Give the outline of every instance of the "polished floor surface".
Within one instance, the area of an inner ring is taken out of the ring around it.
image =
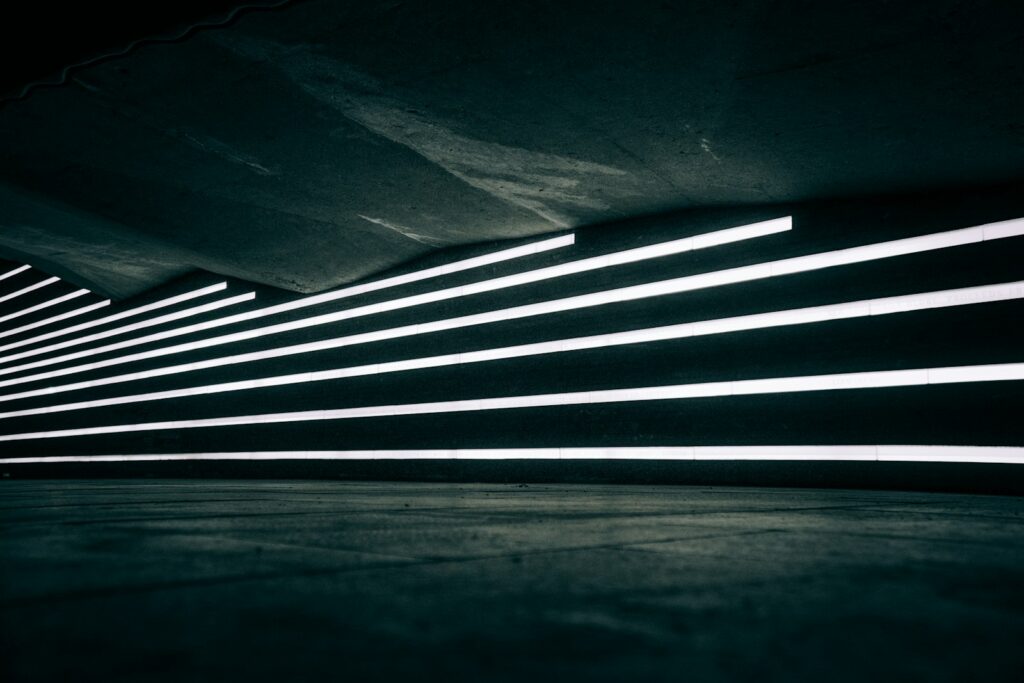
[[[563,485],[430,484],[305,481],[175,480],[37,481],[0,480],[0,679],[7,681],[598,680],[902,681],[1020,680],[1024,659],[1024,498],[841,490]]]

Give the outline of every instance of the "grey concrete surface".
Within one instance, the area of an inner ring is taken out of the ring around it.
[[[217,481],[78,481],[5,481],[0,484],[0,673],[5,681],[588,680],[892,680],[1018,680],[1024,665],[1023,499],[1006,497],[838,490],[619,486]]]
[[[757,0],[522,1],[420,3],[385,0],[305,0],[271,11],[244,13],[228,26],[197,31],[176,42],[145,42],[126,54],[74,70],[61,86],[36,88],[24,99],[0,100],[0,252],[115,297],[129,297],[195,268],[304,293],[328,289],[445,247],[542,233],[694,207],[757,205],[1019,182],[1024,155],[1021,143],[1022,72],[1018,38],[1024,4],[999,0],[772,2]]]

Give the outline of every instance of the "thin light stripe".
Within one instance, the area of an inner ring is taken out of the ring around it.
[[[21,352],[0,358],[0,364],[108,338],[190,317],[238,303],[253,300],[256,293],[247,293],[241,295],[161,315],[112,329]],[[25,364],[12,368],[0,369],[0,376],[21,369],[28,369],[39,365],[66,361],[95,354],[96,349],[69,354],[37,362]],[[83,325],[93,326],[93,321]]]
[[[102,426],[0,435],[0,442],[161,430],[352,419],[576,405],[651,401],[799,392],[842,390],[975,382],[1016,381],[1024,379],[1024,363],[930,368],[786,377],[561,393],[331,409]]]
[[[188,372],[301,353],[305,353],[481,325],[506,322],[516,319],[657,296],[661,296],[767,278],[773,269],[786,273],[796,272],[794,262],[801,267],[822,268],[861,262],[867,255],[877,259],[911,252],[916,249],[933,249],[1017,237],[1024,233],[1024,218],[914,238],[760,264],[685,276],[671,280],[616,289],[444,319],[430,323],[417,324],[255,352],[234,355],[166,368],[0,395],[0,401],[12,400],[157,377],[175,372]],[[210,346],[253,338],[253,333],[238,333],[109,359],[82,366],[0,382],[0,387],[57,377]]]
[[[726,230],[733,238],[715,233],[568,263],[518,274],[355,308],[201,340],[18,378],[0,381],[0,387],[14,385],[87,371],[115,365],[256,338],[431,303],[452,299],[634,261],[693,249],[695,241],[703,246],[712,246],[732,241],[781,232],[789,229],[789,219],[779,219],[759,224]],[[280,305],[141,337],[93,349],[96,354],[215,328],[230,323],[262,317]],[[60,362],[54,358],[1,370],[1,375]]]
[[[23,265],[0,275],[0,281],[1,281],[19,274],[26,271],[30,269],[31,266],[27,265]]]
[[[359,460],[582,460],[757,461],[805,461],[918,462],[949,463],[1024,464],[1024,448],[1008,446],[860,445],[791,445],[787,446],[729,446],[609,447],[566,447],[503,449],[340,450],[328,451],[268,451],[64,456],[0,458],[0,464],[44,464],[104,462],[206,461],[279,461],[312,460],[334,461]]]
[[[45,414],[109,406],[356,377],[555,353],[670,340],[767,328],[994,302],[1024,298],[1024,280],[1012,283],[947,290],[764,313],[528,344],[324,370],[229,382],[11,411],[0,413],[0,419]],[[224,365],[228,359],[211,360],[162,368],[135,374],[150,377],[172,375]]]
[[[21,392],[0,396],[0,402],[83,389],[183,372],[338,348],[585,308],[625,301],[672,294],[770,277],[774,268],[787,275],[811,264],[812,269],[832,267],[863,261],[866,254],[878,259],[911,252],[915,249],[931,249],[1024,235],[1024,218],[960,230],[825,253],[632,286],[425,323],[415,324],[198,362]],[[67,369],[0,382],[0,387],[44,379],[231,342],[252,338],[252,333],[238,333],[192,343],[163,348]],[[725,321],[707,321],[707,326]]]
[[[31,292],[58,282],[61,280],[57,277],[50,277],[50,278],[43,280],[11,293],[5,295],[0,297],[0,303],[22,296]]]
[[[16,318],[24,316],[67,301],[91,293],[84,288],[56,298],[4,316],[0,316],[0,324]]]
[[[193,307],[155,318],[150,321],[144,321],[137,325],[149,327],[149,323],[160,324],[217,310],[240,303],[255,300],[255,292],[250,292]],[[125,344],[136,344],[134,339],[129,342],[121,342],[79,351],[19,365],[0,369],[0,375],[4,375],[34,368],[78,359],[93,356],[120,348]],[[95,336],[105,337],[110,335],[105,332]]]
[[[88,313],[111,304],[111,300],[107,299],[93,304],[32,323],[0,332],[0,338],[26,332],[40,327],[44,327],[69,318],[74,317]]]
[[[94,327],[107,324],[186,301],[213,293],[222,291],[227,288],[227,282],[222,282],[179,295],[174,296],[152,303],[123,311],[101,318],[96,319],[16,342],[10,343],[0,347],[0,351],[4,351],[70,334]],[[0,359],[0,362],[5,362],[11,358]],[[6,336],[11,332],[4,332],[1,336]]]

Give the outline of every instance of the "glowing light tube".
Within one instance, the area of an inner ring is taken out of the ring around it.
[[[491,253],[456,262],[312,296],[246,313],[242,316],[234,316],[216,321],[211,321],[215,327],[277,314],[414,282],[552,250],[574,244],[575,236],[570,234]],[[135,315],[226,288],[226,282],[214,286],[121,313],[90,324],[89,326],[104,324]],[[76,327],[59,332],[59,336],[79,331],[86,327]],[[0,351],[9,350],[14,345],[0,347]],[[185,334],[200,330],[190,329],[177,334]],[[38,342],[44,338],[36,338],[31,342]]]
[[[108,338],[190,317],[238,303],[253,300],[256,293],[249,293],[158,316],[108,330],[13,354],[0,358],[0,364]],[[47,363],[64,361],[95,354],[95,349],[81,352],[69,354],[53,359],[48,359]],[[0,369],[0,375],[10,373],[14,368]],[[24,369],[34,366],[30,363],[18,367]],[[90,322],[83,325],[93,326]]]
[[[0,458],[0,464],[13,464],[185,461],[400,460],[612,460],[723,461],[747,460],[754,461],[842,461],[1024,464],[1024,448],[1012,447],[908,445],[793,445],[789,446],[679,446],[657,447],[564,447],[504,449],[339,450],[301,451],[269,451],[59,456]]]
[[[17,275],[30,269],[30,265],[23,265],[0,275],[0,281],[4,280]]]
[[[162,430],[353,419],[545,407],[667,400],[799,392],[844,390],[957,383],[1024,380],[1024,363],[1003,364],[847,373],[630,388],[405,404],[383,405],[142,423],[90,427],[0,435],[0,442]]]
[[[939,291],[725,318],[481,350],[268,377],[25,409],[0,413],[1,419],[228,392],[440,367],[546,354],[660,341],[775,327],[993,302],[1024,298],[1024,281],[1010,283]],[[266,352],[257,352],[162,368],[97,380],[101,384],[170,375],[266,358],[267,353],[279,353],[283,348]]]
[[[215,301],[127,326],[136,329],[205,313],[255,299],[255,292],[250,292],[243,294]],[[130,344],[137,344],[137,339],[116,343],[53,357],[16,366],[0,369],[0,375],[8,374],[37,367],[83,358],[106,352]],[[111,336],[111,332],[104,332],[89,336],[94,339]],[[75,344],[84,343],[80,340],[72,340]],[[34,351],[29,353],[34,356]]]
[[[0,387],[7,386],[97,369],[108,366],[235,342],[426,304],[563,276],[649,258],[691,250],[724,243],[789,230],[790,220],[785,218],[718,232],[731,234],[724,236],[714,233],[597,257],[508,276],[369,305],[172,346],[0,382]],[[295,307],[293,302],[149,335],[92,349],[90,353],[102,353],[219,327],[236,322],[255,319],[281,311],[283,306]],[[69,359],[65,356],[1,369],[0,375],[62,362]]]
[[[4,316],[0,316],[0,324],[16,318],[24,316],[67,301],[91,293],[85,289],[80,289],[53,299]]]
[[[110,305],[111,300],[104,300],[93,304],[32,323],[0,332],[0,338],[26,332],[40,327],[44,327],[69,318],[79,316],[104,307]]]
[[[109,324],[113,322],[170,306],[226,289],[227,283],[223,282],[179,295],[174,296],[145,305],[130,309],[101,318],[57,330],[30,338],[0,346],[0,352],[79,332],[97,326]],[[3,332],[0,337],[5,336],[14,332]],[[0,359],[1,363],[11,358]],[[61,319],[58,315],[54,320]]]
[[[56,277],[51,277],[6,295],[0,296],[0,303],[22,296],[31,292],[50,285],[60,281],[60,279]]]

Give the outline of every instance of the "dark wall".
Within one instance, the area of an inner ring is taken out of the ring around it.
[[[706,210],[578,230],[574,246],[250,321],[108,351],[107,345],[300,298],[233,280],[224,291],[64,337],[0,352],[0,413],[98,399],[408,359],[834,303],[1024,280],[1024,238],[1016,237],[701,290],[227,366],[11,400],[13,393],[512,307],[620,287],[978,225],[1024,215],[1019,188],[1001,186],[957,195],[923,195],[737,210]],[[253,425],[160,429],[0,442],[0,458],[182,453],[587,447],[917,445],[1024,446],[1024,386],[1017,380],[938,385],[628,402]],[[837,373],[1022,362],[1024,302],[1004,301],[383,374],[0,419],[0,435],[80,428],[272,413]],[[840,484],[873,483],[864,471],[887,471],[901,486],[984,477],[1006,482],[1018,477],[1015,466],[756,462],[612,464],[573,461],[484,465],[431,461],[411,463],[333,463],[311,471],[309,463],[186,464],[72,465],[4,464],[16,476],[42,472],[218,472],[347,474],[353,476],[488,476],[488,466],[508,477],[607,477],[624,479]],[[409,296],[786,215],[794,216],[790,232],[444,301],[98,369],[3,386],[4,381]],[[251,291],[256,299],[160,325],[5,363],[7,356]],[[221,281],[202,274],[73,320],[97,319]],[[390,273],[410,272],[515,245],[511,243],[447,252]],[[6,373],[6,368],[89,349],[87,357]],[[67,322],[0,339],[0,347],[59,327]],[[13,278],[0,284],[4,293],[15,286]],[[27,297],[2,306],[26,306]]]

